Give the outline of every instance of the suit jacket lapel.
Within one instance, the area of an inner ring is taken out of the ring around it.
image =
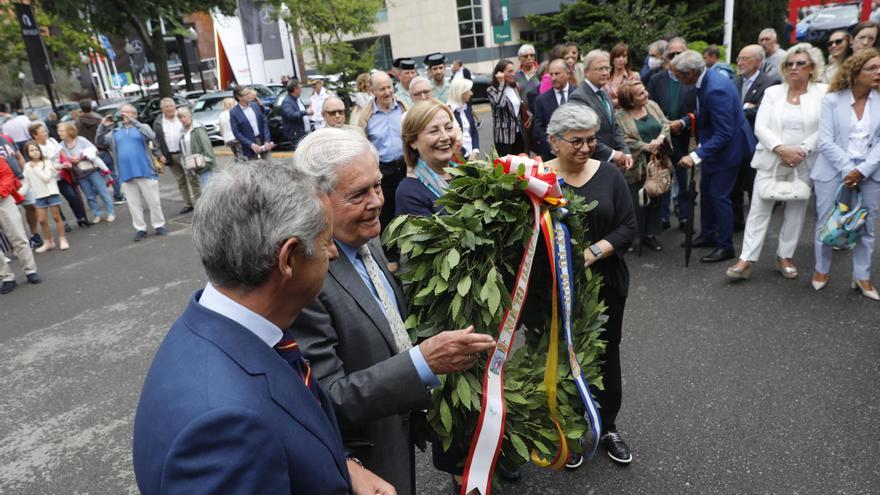
[[[870,105],[870,108],[866,108],[866,112],[870,112],[870,123],[871,127],[870,134],[872,136],[876,136],[878,132],[878,126],[880,126],[880,94],[873,90],[872,97],[868,101]]]
[[[329,265],[329,273],[350,296],[373,323],[386,342],[392,354],[397,354],[397,347],[385,314],[376,302],[370,290],[366,285],[354,267],[345,255],[341,255]],[[374,259],[380,259],[375,257],[375,251],[371,250],[374,255]],[[381,263],[377,263],[384,270]],[[396,286],[392,281],[392,287]]]
[[[315,404],[315,397],[299,378],[287,362],[273,349],[248,329],[233,321],[200,305],[197,301],[201,294],[199,291],[193,298],[184,315],[185,322],[192,331],[214,344],[250,375],[265,375],[271,399],[294,419],[324,443],[333,455],[341,474],[347,479],[348,472],[344,457],[344,450],[332,410],[327,403],[321,402],[319,411],[309,408],[308,404]]]

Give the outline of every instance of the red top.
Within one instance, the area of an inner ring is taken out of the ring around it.
[[[0,157],[0,198],[12,197],[16,204],[20,203],[25,199],[18,191],[21,186],[21,182],[15,176],[7,161],[2,157]]]

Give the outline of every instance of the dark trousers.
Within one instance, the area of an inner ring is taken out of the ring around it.
[[[517,131],[516,136],[516,140],[512,144],[498,143],[495,144],[495,148],[499,156],[512,155],[516,155],[527,152],[527,145],[521,133]]]
[[[641,240],[647,237],[652,237],[662,233],[661,204],[661,198],[651,198],[649,203],[645,206],[639,206],[638,191],[643,187],[643,183],[638,183],[628,184],[633,204],[639,235],[638,239]]]
[[[730,167],[719,170],[708,169],[704,167],[701,172],[700,186],[701,238],[710,240],[714,239],[718,248],[733,250],[732,236],[733,232],[733,212],[731,200],[731,194],[739,172],[739,167]]]
[[[78,221],[87,220],[86,213],[81,197],[75,187],[63,180],[58,180],[57,183],[60,193],[65,198]]]
[[[687,154],[687,150],[689,141],[685,139],[684,143],[674,142],[672,158],[674,178],[678,187],[678,192],[674,199],[677,207],[677,215],[679,223],[686,222],[689,217],[688,209],[687,190],[688,179],[687,172],[687,168],[678,166],[678,161]],[[662,221],[668,221],[670,217],[670,206],[672,202],[672,187],[667,192],[660,196],[660,202]]]
[[[751,199],[756,172],[751,166],[751,156],[740,165],[739,172],[731,196],[733,212],[733,221],[735,227],[744,227],[746,219],[744,212],[744,198],[746,195]]]
[[[382,181],[381,186],[384,198],[384,203],[380,215],[380,220],[382,232],[384,232],[385,227],[394,219],[396,210],[396,191],[399,184],[406,175],[406,164],[402,157],[394,161],[380,163],[380,171],[382,174]],[[390,249],[386,247],[384,250],[389,262],[398,262],[400,257],[398,249]]]
[[[609,430],[616,430],[616,418],[620,409],[622,400],[622,386],[620,356],[620,345],[622,334],[623,317],[627,298],[620,295],[616,289],[603,285],[599,292],[599,298],[604,301],[607,307],[606,314],[608,318],[600,338],[607,341],[605,353],[601,358],[604,362],[599,366],[603,377],[604,391],[592,386],[591,389],[600,406],[599,412],[602,420],[603,432]]]

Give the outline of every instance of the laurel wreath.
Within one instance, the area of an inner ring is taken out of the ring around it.
[[[448,214],[429,217],[400,216],[389,225],[383,237],[386,244],[397,246],[408,261],[401,276],[411,307],[405,324],[415,342],[447,329],[464,328],[472,323],[476,331],[496,336],[502,316],[511,305],[510,292],[527,241],[533,230],[532,207],[524,191],[527,182],[484,161],[473,161],[446,170],[454,176],[446,193],[436,201]],[[510,470],[528,462],[532,451],[551,460],[557,451],[558,434],[550,416],[543,380],[549,337],[552,283],[546,249],[539,241],[517,341],[524,340],[506,363],[504,379],[507,414],[500,464]],[[572,236],[572,263],[575,282],[572,331],[575,350],[587,382],[601,387],[598,363],[605,346],[600,336],[605,307],[598,297],[600,277],[583,268],[585,216],[595,205],[574,194],[566,193],[568,214],[562,217]],[[458,452],[467,453],[481,407],[481,386],[487,358],[482,355],[472,370],[440,376],[441,385],[433,390],[433,404],[427,414],[428,423],[445,452],[454,444]],[[560,332],[558,383],[558,416],[573,451],[582,452],[579,440],[587,430],[582,403],[570,372],[564,333]]]

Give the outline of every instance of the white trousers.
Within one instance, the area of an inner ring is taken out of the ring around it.
[[[37,267],[27,237],[20,212],[12,197],[0,198],[0,227],[8,239],[16,256],[21,264],[25,274],[36,273]],[[4,256],[0,252],[0,281],[14,281],[15,277],[5,260]]]
[[[866,221],[867,230],[864,236],[858,241],[853,249],[853,259],[852,278],[860,280],[870,280],[871,258],[873,253],[875,241],[875,228],[880,200],[880,183],[866,177],[860,182],[859,187],[862,193],[863,207],[868,208],[868,215]],[[834,206],[835,196],[842,179],[828,182],[817,181],[814,183],[817,207],[817,220],[815,241],[815,271],[827,274],[830,270],[833,252],[832,247],[821,243],[818,238],[822,220]]]
[[[740,259],[752,262],[758,261],[765,240],[773,210],[776,201],[762,199],[758,196],[758,191],[774,180],[772,171],[759,170],[756,176],[745,229]],[[777,258],[792,258],[802,231],[806,212],[809,200],[784,202],[784,216],[777,247]],[[794,169],[779,167],[776,180],[790,180]],[[797,168],[798,177],[810,185],[809,169],[803,164]]]
[[[132,218],[132,224],[136,231],[147,231],[147,226],[144,219],[144,207],[148,208],[150,216],[150,223],[154,229],[165,226],[165,219],[161,208],[159,192],[158,180],[147,178],[137,178],[128,181],[122,184],[122,191],[126,198],[128,203],[128,207]]]

